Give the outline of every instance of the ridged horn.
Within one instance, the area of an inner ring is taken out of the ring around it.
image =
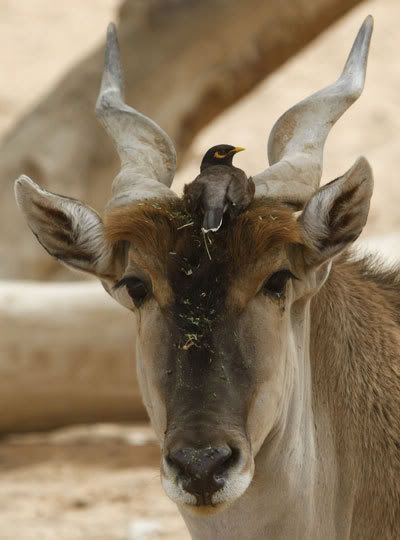
[[[301,208],[318,187],[322,176],[323,153],[325,141],[334,124],[361,94],[364,85],[369,47],[373,26],[373,18],[368,16],[359,30],[342,73],[336,82],[304,99],[284,113],[274,125],[268,140],[268,156],[270,167],[253,177],[256,187],[256,196],[265,196],[280,200]]]
[[[112,186],[112,197],[107,207],[112,207],[125,205],[137,200],[153,197],[176,196],[169,188],[173,180],[176,168],[176,155],[174,146],[168,135],[153,121],[124,103],[123,80],[117,34],[115,25],[111,23],[108,27],[105,54],[104,68],[99,96],[96,105],[96,115],[111,137],[121,160],[121,170],[115,179]]]

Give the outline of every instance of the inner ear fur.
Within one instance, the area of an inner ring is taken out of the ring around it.
[[[22,176],[15,182],[15,192],[17,203],[34,235],[49,254],[74,269],[93,274],[99,277],[108,277],[110,272],[111,254],[111,249],[105,239],[103,222],[98,214],[90,207],[79,201],[52,193],[42,188],[26,176]]]
[[[298,220],[303,230],[303,235],[306,246],[305,258],[308,263],[314,265],[320,264],[335,256],[356,240],[363,230],[367,220],[373,188],[373,176],[371,168],[367,160],[361,156],[345,174],[322,187],[309,200]]]

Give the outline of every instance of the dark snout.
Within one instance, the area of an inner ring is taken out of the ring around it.
[[[171,349],[168,366],[171,372],[165,380],[165,395],[167,424],[163,441],[163,456],[161,467],[163,488],[174,502],[187,506],[193,512],[210,512],[219,511],[242,495],[250,484],[254,470],[254,461],[246,429],[247,407],[252,380],[252,376],[237,344],[232,338],[233,329],[224,324],[223,328],[215,329],[208,334],[206,329],[201,345],[189,347],[187,351]],[[191,320],[195,316],[182,310],[180,314]],[[207,291],[207,283],[197,284],[196,288]],[[202,301],[196,299],[189,300],[190,307]],[[202,320],[205,311],[200,310],[198,319]],[[178,331],[177,341],[182,339]],[[192,298],[188,292],[185,298]]]
[[[228,446],[223,446],[217,447],[208,446],[200,448],[188,447],[175,448],[169,452],[166,459],[169,465],[175,469],[181,482],[183,489],[189,493],[195,496],[199,505],[207,505],[211,504],[211,498],[214,493],[224,487],[226,478],[230,468],[237,462],[239,451]]]

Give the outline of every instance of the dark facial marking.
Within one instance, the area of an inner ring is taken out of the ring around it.
[[[234,329],[235,323],[230,318],[225,306],[230,279],[229,261],[226,257],[226,251],[221,244],[224,233],[217,239],[216,235],[202,236],[200,222],[195,221],[194,225],[180,230],[168,267],[168,281],[172,287],[174,301],[165,314],[169,325],[171,337],[162,385],[167,409],[168,432],[172,435],[175,431],[181,437],[183,427],[188,444],[201,446],[213,440],[223,437],[224,427],[232,425],[232,416],[239,425],[245,422],[246,400],[243,396],[251,384],[251,373],[239,347]],[[208,253],[203,243],[207,241]],[[210,429],[205,429],[205,424],[210,425]]]

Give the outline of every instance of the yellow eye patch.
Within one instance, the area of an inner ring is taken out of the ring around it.
[[[226,157],[226,154],[224,153],[222,153],[218,151],[214,153],[214,157],[220,159],[222,159]]]

